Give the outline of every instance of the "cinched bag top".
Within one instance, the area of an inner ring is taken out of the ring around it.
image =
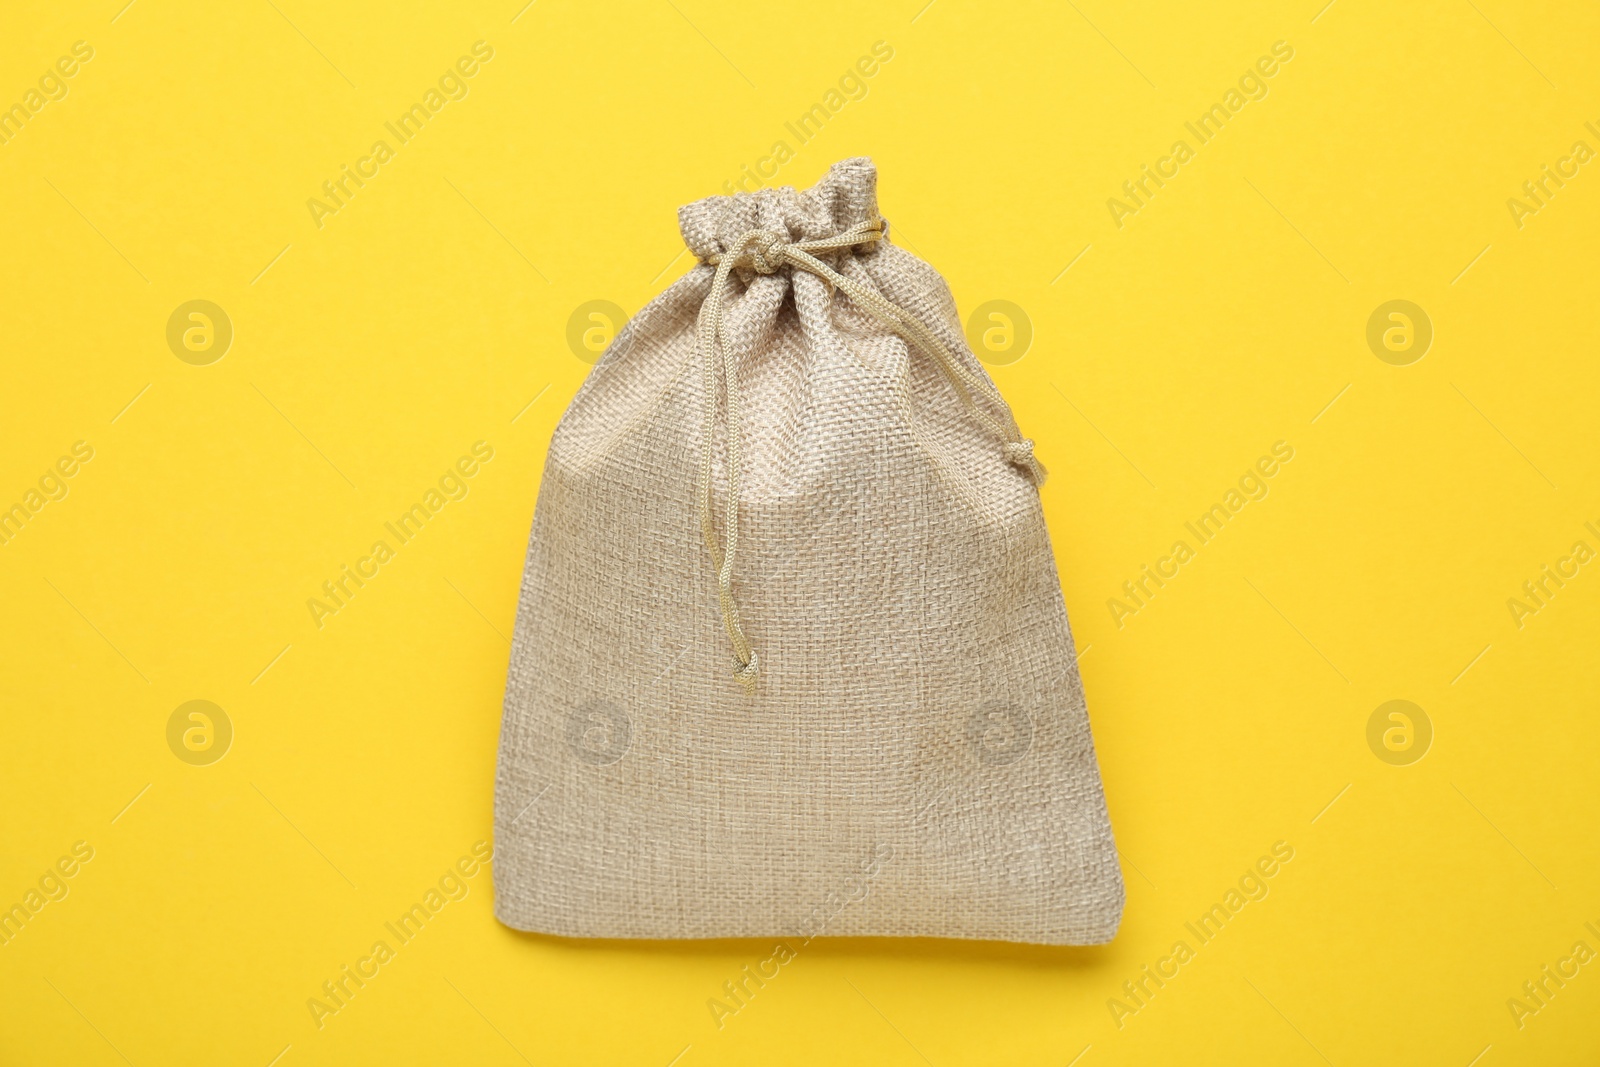
[[[840,236],[858,225],[879,219],[875,167],[869,159],[862,157],[836,163],[816,186],[803,192],[789,186],[727,196],[712,196],[681,207],[678,213],[683,240],[695,256],[703,261],[727,251],[744,233],[760,230],[785,235],[790,242],[804,242]]]
[[[875,169],[868,160],[856,160],[836,165],[816,190],[803,195],[790,188],[701,201],[679,213],[687,229],[692,207],[706,207],[705,222],[715,222],[714,251],[701,255],[702,264],[716,272],[698,318],[703,386],[706,398],[699,487],[702,533],[717,573],[721,612],[733,654],[733,674],[744,687],[755,688],[760,661],[747,636],[733,591],[740,518],[741,424],[738,355],[727,343],[725,316],[729,278],[736,268],[767,276],[786,266],[818,276],[938,366],[971,417],[989,431],[1004,459],[1042,486],[1048,472],[1033,455],[1033,441],[1023,436],[1008,406],[990,380],[958,359],[918,317],[885,298],[875,287],[845,276],[820,258],[860,248],[873,248],[887,236],[887,223],[873,215],[838,230],[841,215],[849,216],[865,203],[875,205]],[[725,419],[726,503],[723,538],[720,544],[713,517],[713,439],[717,426],[717,391],[720,382]],[[756,223],[734,235],[728,231],[749,219]],[[806,228],[835,231],[805,236]],[[797,237],[791,214],[801,219]]]

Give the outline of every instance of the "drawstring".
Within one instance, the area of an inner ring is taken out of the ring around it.
[[[724,302],[729,277],[735,266],[770,275],[785,265],[812,273],[848,295],[860,307],[935,360],[971,415],[1001,441],[1005,461],[1027,471],[1036,485],[1043,485],[1047,472],[1033,455],[1033,442],[1023,437],[1004,399],[986,378],[957,359],[922,322],[869,287],[838,273],[815,255],[879,241],[885,234],[883,219],[872,219],[830,238],[791,243],[781,234],[763,230],[747,231],[724,252],[706,257],[703,262],[716,268],[709,294],[701,310],[698,326],[706,404],[706,424],[701,447],[700,490],[702,532],[718,575],[719,595],[724,624],[734,653],[734,676],[749,689],[756,684],[759,661],[745,634],[732,591],[732,575],[738,543],[738,509],[741,460],[740,403],[736,362],[725,338]],[[726,418],[727,501],[725,515],[726,545],[719,549],[713,520],[712,463],[716,416],[716,372],[719,347]],[[998,420],[973,397],[976,393],[1004,413],[1004,421]]]

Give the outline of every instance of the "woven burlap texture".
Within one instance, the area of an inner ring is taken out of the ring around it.
[[[680,209],[682,236],[701,263],[641,311],[615,339],[564,413],[551,442],[530,537],[508,673],[495,797],[496,917],[517,929],[574,937],[655,938],[918,936],[1082,945],[1110,940],[1121,917],[1123,889],[1075,655],[1037,485],[965,406],[937,364],[812,272],[733,270],[723,315],[741,401],[738,551],[731,589],[761,670],[753,688],[740,684],[719,604],[717,574],[701,526],[699,472],[708,403],[696,324],[719,257],[752,229],[795,243],[829,238],[879,218],[874,165],[856,158],[835,165],[815,187],[710,197]],[[964,341],[953,299],[938,272],[894,244],[891,237],[823,255],[830,267],[919,319],[963,365],[989,381]],[[719,414],[712,440],[716,532],[725,538],[727,424]]]

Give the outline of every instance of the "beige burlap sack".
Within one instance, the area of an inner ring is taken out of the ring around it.
[[[1123,891],[1071,637],[1037,490],[1044,473],[963,337],[949,288],[932,268],[891,243],[878,212],[874,165],[858,158],[836,165],[816,187],[711,197],[680,209],[682,235],[701,263],[633,318],[591,373],[554,432],[530,538],[506,689],[496,796],[496,916],[515,928],[576,937],[653,938],[850,935],[924,936],[1050,943],[1104,943],[1118,927]]]

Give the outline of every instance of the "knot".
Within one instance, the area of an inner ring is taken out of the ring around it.
[[[769,230],[750,230],[728,245],[726,251],[705,256],[703,262],[709,266],[748,269],[763,275],[773,274],[782,266],[793,265],[821,277],[832,286],[836,285],[827,266],[814,257],[880,241],[886,232],[886,223],[880,218],[859,223],[845,232],[830,237],[794,242],[789,241],[785,234]]]
[[[1017,466],[1027,468],[1033,463],[1033,443],[1031,439],[1022,438],[1016,441],[1005,442],[1003,449],[1005,458],[1009,463]]]
[[[749,235],[747,249],[750,266],[756,273],[766,275],[774,273],[785,261],[785,251],[789,243],[783,236],[771,231],[758,231]]]
[[[759,666],[759,658],[756,652],[752,648],[748,662],[741,663],[736,657],[734,661],[735,668],[733,673],[736,679],[748,689],[753,689],[756,683]]]
[[[1047,476],[1047,471],[1033,455],[1034,442],[1030,439],[1020,438],[1014,441],[1006,441],[1003,446],[1003,454],[1007,462],[1027,472],[1036,486],[1042,486]]]

